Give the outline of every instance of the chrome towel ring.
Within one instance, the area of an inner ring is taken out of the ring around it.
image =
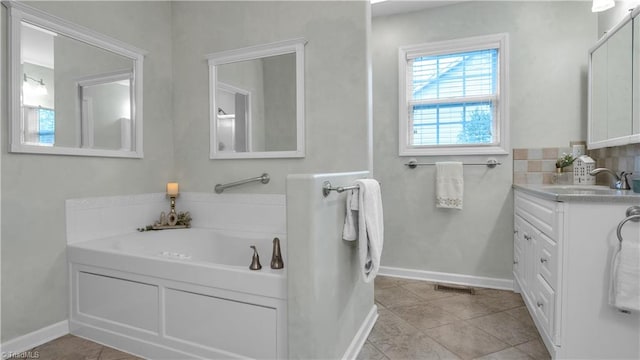
[[[621,244],[623,240],[621,232],[624,225],[629,221],[640,222],[640,206],[632,206],[627,209],[626,214],[626,218],[624,219],[618,224],[617,229],[617,238]]]

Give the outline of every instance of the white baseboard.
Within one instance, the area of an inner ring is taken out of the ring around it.
[[[355,359],[361,350],[378,317],[377,306],[374,304],[370,311],[364,320],[361,326],[355,335],[352,341],[342,357],[342,360],[350,360]]]
[[[23,352],[50,341],[65,335],[69,334],[69,323],[67,319],[51,325],[27,334],[13,339],[1,344],[0,347],[1,354],[3,359],[9,357],[4,355],[15,354]]]
[[[486,277],[447,273],[402,268],[381,266],[378,272],[379,275],[436,282],[468,286],[472,286],[505,290],[514,290],[514,284],[512,279],[490,278]]]

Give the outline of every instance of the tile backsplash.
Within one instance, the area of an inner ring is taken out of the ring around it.
[[[556,171],[555,166],[556,160],[565,153],[571,153],[571,148],[567,147],[559,147],[555,148],[525,148],[513,149],[513,184],[552,184],[553,179]],[[623,171],[632,172],[640,176],[640,144],[632,144],[630,145],[606,148],[586,151],[596,162],[596,167],[605,167],[613,170],[617,172]],[[603,185],[609,184],[610,179],[605,176],[597,176],[597,183]],[[566,171],[572,171],[572,167],[568,167]]]
[[[629,145],[599,149],[587,151],[589,155],[596,160],[596,167],[605,167],[619,172],[621,171],[632,172],[637,175],[640,175],[640,144],[633,144]]]
[[[568,147],[561,148],[547,148],[513,149],[513,184],[551,184],[556,170],[555,164],[559,156],[565,153],[571,153],[571,149]],[[566,170],[570,171],[571,167]]]

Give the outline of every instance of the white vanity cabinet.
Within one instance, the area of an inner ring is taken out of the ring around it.
[[[514,266],[515,290],[521,293],[532,317],[551,356],[560,359],[640,359],[640,313],[624,314],[608,304],[612,254],[619,246],[616,234],[617,225],[625,216],[626,209],[633,205],[640,205],[640,197],[630,201],[605,202],[585,197],[574,200],[556,201],[517,189],[514,196],[515,205],[514,226]],[[640,223],[627,222],[623,229],[623,237],[632,241],[640,241]]]

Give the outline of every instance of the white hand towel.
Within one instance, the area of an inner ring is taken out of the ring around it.
[[[612,265],[612,275],[610,303],[620,310],[625,312],[632,311],[640,312],[640,243],[631,238],[624,240],[621,244],[620,249],[615,255]]]
[[[379,183],[375,180],[371,179],[362,179],[355,182],[359,187],[358,196],[358,236],[359,258],[361,271],[364,281],[368,283],[374,279],[379,269],[381,253],[382,253],[384,237],[383,214],[383,210]]]
[[[436,206],[439,208],[450,208],[462,210],[463,206],[463,190],[464,186],[463,175],[463,167],[461,162],[436,162]]]
[[[359,192],[357,188],[348,192],[346,200],[346,210],[345,221],[343,229],[343,239],[345,240],[352,241],[357,239],[358,219],[358,210]]]

